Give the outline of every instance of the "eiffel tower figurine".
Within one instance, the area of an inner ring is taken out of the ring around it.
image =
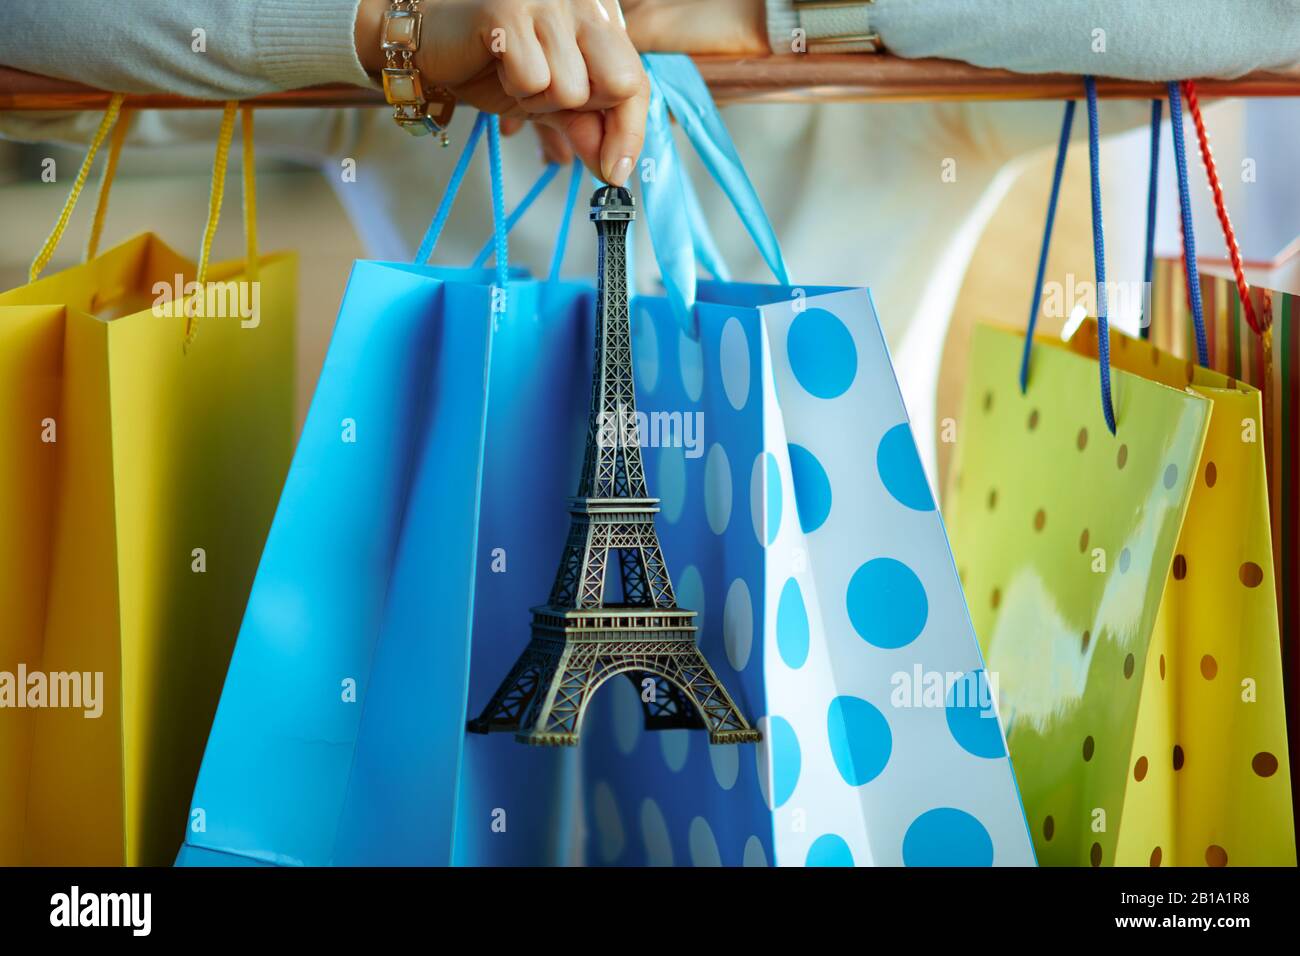
[[[654,523],[659,501],[648,496],[636,422],[626,267],[626,233],[635,214],[633,196],[623,187],[604,186],[593,194],[590,213],[598,234],[599,257],[595,359],[588,433],[579,490],[570,501],[571,526],[547,605],[532,609],[532,639],[480,716],[467,724],[471,732],[513,731],[520,742],[536,745],[577,745],[584,714],[594,692],[609,678],[624,673],[636,687],[643,703],[646,730],[681,728],[707,729],[711,743],[758,742],[761,734],[748,724],[696,645],[695,612],[678,607]],[[607,571],[615,563],[621,579],[621,601],[606,601]]]

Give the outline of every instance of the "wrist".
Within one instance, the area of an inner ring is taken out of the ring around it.
[[[360,0],[357,8],[354,32],[357,58],[366,72],[372,76],[379,76],[384,65],[384,57],[381,47],[382,25],[384,11],[389,7],[388,0]]]

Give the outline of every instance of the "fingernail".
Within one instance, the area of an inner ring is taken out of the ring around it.
[[[612,185],[619,186],[624,185],[630,173],[632,165],[632,157],[625,156],[620,158],[614,166],[611,175],[610,181]]]

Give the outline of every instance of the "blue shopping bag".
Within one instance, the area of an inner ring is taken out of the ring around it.
[[[361,261],[355,265],[307,420],[263,554],[199,774],[179,865],[545,863],[564,859],[573,754],[521,747],[504,737],[465,737],[467,698],[487,695],[527,634],[528,608],[548,589],[568,518],[560,504],[576,482],[588,396],[593,289],[583,284],[533,279],[507,267],[497,122],[480,116],[415,264]],[[476,143],[487,129],[493,182],[495,269],[425,266]]]
[[[644,455],[651,493],[662,498],[659,531],[681,605],[699,611],[700,648],[764,736],[758,747],[712,746],[704,735],[680,730],[645,733],[636,688],[621,680],[593,699],[584,734],[583,789],[589,862],[618,865],[1032,865],[1034,858],[1002,731],[944,529],[921,464],[868,289],[795,287],[787,277],[776,239],[705,86],[685,56],[647,56],[653,95],[640,191],[667,294],[634,302],[633,328],[639,407],[645,411]],[[696,260],[726,278],[679,163],[669,126],[671,113],[731,201],[776,279],[775,286],[696,280]]]

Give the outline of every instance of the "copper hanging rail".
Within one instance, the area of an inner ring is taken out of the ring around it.
[[[828,55],[741,57],[698,56],[695,60],[717,100],[724,103],[759,102],[991,100],[1036,100],[1078,97],[1081,87],[1077,76],[1061,74],[1021,74],[975,67],[957,61],[933,59],[910,60],[888,55],[837,54]],[[95,110],[106,106],[110,93],[79,84],[0,67],[0,110]],[[384,105],[378,92],[339,84],[259,96],[246,102],[257,107],[351,107]],[[1300,71],[1260,71],[1232,80],[1201,79],[1196,83],[1203,96],[1271,97],[1300,95]],[[1164,94],[1164,84],[1106,79],[1098,81],[1098,95],[1109,98],[1147,98]],[[128,96],[129,105],[139,108],[187,109],[219,107],[221,102],[153,94]]]

